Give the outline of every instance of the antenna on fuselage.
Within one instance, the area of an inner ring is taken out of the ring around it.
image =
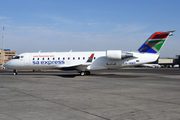
[[[41,53],[41,50],[38,52]]]

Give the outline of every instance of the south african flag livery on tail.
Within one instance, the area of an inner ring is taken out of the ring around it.
[[[154,53],[158,53],[165,42],[166,40],[169,35],[171,35],[173,34],[171,33],[175,31],[170,31],[166,32],[156,32],[142,45],[138,50],[139,52]]]
[[[87,61],[88,62],[92,62],[94,54],[91,54],[91,55]]]

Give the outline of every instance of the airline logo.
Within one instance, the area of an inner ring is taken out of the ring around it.
[[[164,32],[158,32],[154,33],[138,50],[140,52],[155,53],[159,52],[159,51],[167,38],[169,34],[170,33]]]
[[[92,54],[87,61],[88,62],[92,62],[94,54]]]
[[[54,64],[65,64],[65,62],[63,61],[33,61],[34,66],[36,63],[36,65],[40,64],[45,65],[45,64],[49,65]]]

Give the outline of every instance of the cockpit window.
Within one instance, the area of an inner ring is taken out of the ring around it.
[[[20,59],[20,56],[16,56],[12,59]]]

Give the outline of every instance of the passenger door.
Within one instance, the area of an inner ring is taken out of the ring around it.
[[[30,58],[31,54],[25,54],[24,59],[24,64],[25,66],[29,66],[30,64]]]

